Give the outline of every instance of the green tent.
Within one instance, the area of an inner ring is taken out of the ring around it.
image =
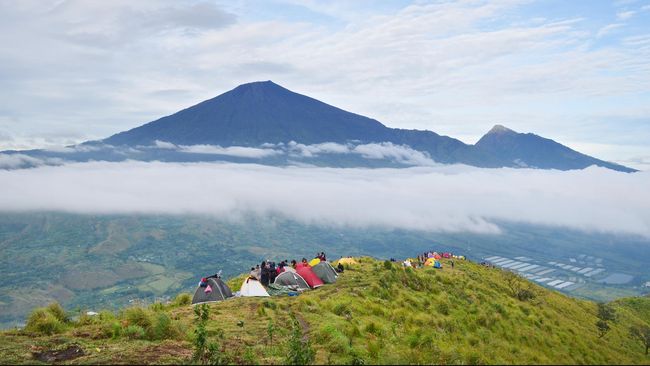
[[[199,286],[196,290],[192,300],[192,305],[199,304],[209,302],[222,301],[228,298],[233,296],[232,292],[228,286],[219,278],[211,277],[207,279],[207,283],[210,287],[211,291],[209,292],[205,292],[208,287],[201,287]]]
[[[312,267],[313,272],[325,283],[332,283],[336,282],[338,275],[333,267],[327,262],[321,262],[316,265]]]

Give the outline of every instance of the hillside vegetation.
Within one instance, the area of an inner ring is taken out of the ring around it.
[[[94,317],[82,316],[74,320],[57,305],[33,311],[24,330],[0,332],[0,363],[35,363],[52,361],[62,350],[74,355],[64,362],[76,364],[119,363],[124,364],[201,362],[247,364],[280,364],[305,361],[321,364],[398,364],[495,364],[499,363],[650,364],[650,358],[644,354],[645,346],[630,330],[650,326],[650,299],[642,297],[619,300],[603,306],[547,290],[498,269],[484,267],[470,262],[457,261],[454,270],[443,260],[443,269],[402,269],[399,264],[362,258],[359,264],[348,268],[339,278],[338,282],[294,297],[236,298],[195,309],[189,305],[189,295],[182,294],[169,304],[155,304],[146,308],[126,308],[119,313],[103,312]],[[230,287],[237,291],[243,277],[229,280]],[[598,329],[599,313],[601,322],[606,317],[607,329]]]

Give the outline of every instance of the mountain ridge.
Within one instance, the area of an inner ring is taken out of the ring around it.
[[[552,140],[532,134],[518,133],[502,125],[496,125],[474,145],[428,130],[391,128],[377,120],[347,111],[307,96],[291,91],[269,80],[244,84],[210,99],[132,129],[115,134],[102,140],[88,141],[64,151],[48,150],[8,151],[4,154],[22,154],[43,159],[82,161],[102,160],[109,161],[122,161],[126,160],[183,162],[210,161],[252,162],[270,165],[289,165],[295,161],[295,156],[235,157],[213,152],[209,154],[158,148],[157,141],[163,141],[178,146],[211,145],[222,147],[238,146],[256,148],[293,142],[309,145],[331,142],[341,144],[374,144],[388,143],[401,147],[407,147],[427,154],[433,162],[445,164],[464,164],[483,168],[520,167],[567,170],[586,168],[593,165],[624,172],[632,172],[636,170],[617,164],[604,161],[578,152]],[[410,165],[388,158],[361,158],[354,155],[329,152],[300,158],[299,163],[338,167],[401,167]],[[38,163],[27,161],[24,165],[32,166]]]

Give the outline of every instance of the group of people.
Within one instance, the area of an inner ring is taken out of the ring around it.
[[[273,261],[265,260],[255,267],[251,267],[249,275],[249,279],[253,279],[259,281],[263,286],[267,286],[271,283],[273,283],[278,275],[288,270],[295,271],[298,263],[295,259],[290,261],[286,260],[286,259],[277,264]],[[318,252],[315,257],[321,261],[327,261],[325,252]],[[303,266],[309,266],[309,263],[306,258],[302,258],[301,262]],[[344,268],[340,263],[336,269],[339,272],[343,272]]]

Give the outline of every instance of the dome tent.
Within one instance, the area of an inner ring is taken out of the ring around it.
[[[309,265],[305,265],[302,263],[298,263],[296,267],[297,272],[308,284],[312,288],[316,288],[321,286],[325,283],[314,273],[312,269]]]
[[[207,287],[203,287],[199,286],[196,290],[193,297],[192,302],[193,305],[198,304],[209,302],[222,301],[228,298],[233,296],[231,289],[219,278],[211,277],[207,279],[207,284],[212,291],[206,292]]]
[[[244,297],[268,297],[270,296],[260,282],[252,278],[248,278],[243,281],[240,291],[240,295]]]
[[[327,262],[322,261],[316,265],[312,267],[312,271],[325,283],[335,283],[337,279],[338,275],[332,266]]]
[[[295,272],[286,271],[279,274],[276,278],[274,284],[280,285],[282,286],[286,286],[290,288],[295,288],[299,291],[309,290],[311,288],[308,284],[300,275]]]

